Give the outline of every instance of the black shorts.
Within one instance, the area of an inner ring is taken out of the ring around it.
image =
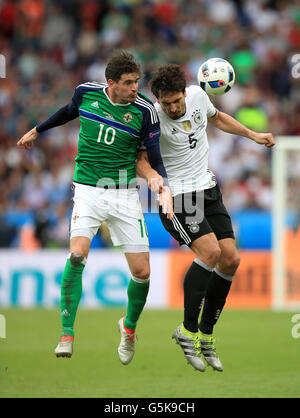
[[[173,198],[174,212],[174,216],[172,220],[167,219],[166,215],[162,213],[160,206],[159,210],[159,214],[162,222],[166,230],[178,241],[180,245],[184,244],[190,246],[194,240],[202,236],[213,232],[219,240],[226,238],[235,238],[231,221],[231,219],[223,202],[220,189],[217,184],[214,188],[208,189],[202,192],[194,192],[178,195]]]

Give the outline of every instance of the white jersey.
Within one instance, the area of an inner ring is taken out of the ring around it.
[[[207,118],[215,115],[216,109],[209,99],[206,93],[198,86],[193,85],[186,89],[187,94],[185,99],[186,107],[186,112],[181,118],[174,120],[169,117],[163,110],[159,103],[155,104],[159,117],[161,130],[160,143],[161,153],[171,189],[174,196],[183,193],[194,191],[201,191],[215,186],[216,182],[214,174],[209,170],[208,163],[208,152],[209,148],[206,134]]]

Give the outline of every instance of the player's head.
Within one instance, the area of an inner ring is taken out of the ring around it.
[[[184,115],[185,111],[186,81],[185,74],[178,64],[169,64],[159,68],[155,73],[150,84],[152,92],[157,99],[165,113],[172,119],[177,119]]]
[[[135,60],[132,54],[125,51],[119,51],[112,56],[107,65],[105,72],[106,79],[109,87],[108,92],[111,99],[114,102],[123,104],[135,101],[138,89],[138,81],[141,76],[141,72],[140,65]]]

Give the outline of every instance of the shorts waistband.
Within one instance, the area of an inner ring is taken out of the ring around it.
[[[113,190],[125,190],[140,189],[140,187],[137,183],[127,184],[123,184],[107,185],[101,186],[93,184],[85,183],[80,182],[73,180],[74,183],[76,183],[93,187],[98,188],[96,187],[101,188]]]

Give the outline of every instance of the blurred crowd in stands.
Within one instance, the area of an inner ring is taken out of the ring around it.
[[[142,64],[144,75],[139,88],[153,100],[148,84],[152,72],[162,63],[180,63],[187,74],[188,85],[196,83],[197,70],[202,62],[211,57],[221,57],[229,60],[236,70],[236,83],[233,89],[223,96],[211,98],[216,107],[232,115],[249,127],[259,132],[270,131],[275,135],[300,135],[300,79],[292,75],[292,57],[300,53],[300,9],[298,1],[272,0],[98,0],[0,0],[0,54],[5,57],[5,78],[0,78],[0,246],[41,247],[65,247],[68,243],[68,226],[71,207],[71,185],[77,146],[79,120],[44,133],[30,151],[19,150],[15,144],[23,134],[70,101],[75,87],[83,81],[104,81],[104,71],[108,57],[117,48],[130,50]],[[270,151],[247,140],[209,128],[210,165],[221,185],[226,204],[230,212],[251,208],[270,210],[272,198],[270,183]],[[34,234],[26,235],[28,226],[34,227]],[[146,187],[141,189],[142,198],[148,194]]]

